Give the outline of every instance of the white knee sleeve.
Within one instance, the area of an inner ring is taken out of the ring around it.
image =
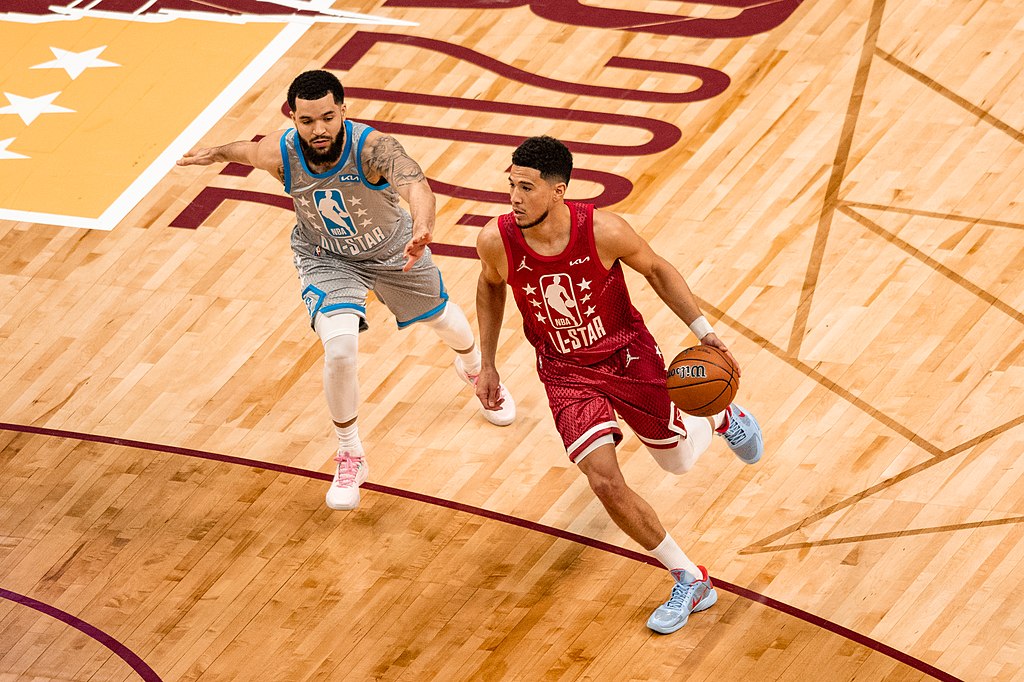
[[[315,328],[324,345],[324,389],[328,407],[334,421],[340,424],[354,419],[357,415],[359,398],[358,387],[357,361],[359,317],[353,314],[345,313],[328,317],[319,314],[316,319]]]
[[[325,345],[331,339],[341,335],[350,335],[358,337],[360,325],[360,317],[353,313],[341,313],[329,316],[318,313],[314,321],[314,329]]]
[[[466,351],[473,347],[475,342],[472,329],[464,313],[459,306],[449,300],[443,312],[434,318],[425,322],[448,346],[457,351]]]
[[[683,420],[687,434],[686,438],[682,438],[673,449],[656,449],[648,447],[649,452],[658,464],[665,470],[675,474],[684,474],[693,468],[699,458],[710,445],[712,438],[712,426],[706,418],[686,415]]]

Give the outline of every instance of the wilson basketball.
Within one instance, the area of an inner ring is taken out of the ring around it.
[[[733,400],[738,390],[739,384],[737,369],[724,352],[712,346],[700,345],[683,350],[675,357],[668,368],[667,386],[671,399],[683,412],[695,416],[703,417],[712,416],[725,409]]]

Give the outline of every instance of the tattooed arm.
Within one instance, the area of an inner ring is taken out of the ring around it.
[[[408,204],[412,220],[412,238],[405,248],[406,263],[403,269],[408,271],[422,255],[427,244],[431,242],[435,218],[435,198],[418,163],[409,156],[399,142],[390,136],[374,131],[368,137],[362,153],[362,161],[369,182],[378,182],[385,178]]]
[[[284,166],[279,144],[284,131],[278,131],[262,138],[258,141],[238,141],[215,147],[196,149],[187,153],[176,162],[178,166],[197,165],[207,165],[231,162],[245,164],[266,171],[284,183]]]

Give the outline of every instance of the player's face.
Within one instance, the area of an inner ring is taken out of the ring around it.
[[[304,156],[308,162],[318,165],[332,165],[339,160],[344,144],[344,137],[341,132],[344,121],[345,105],[335,103],[333,95],[329,93],[322,98],[315,100],[296,99],[296,107],[291,116],[297,131]]]
[[[540,172],[536,169],[512,165],[509,176],[510,190],[510,200],[517,225],[520,229],[526,229],[542,223],[546,220],[550,212],[562,199],[566,185],[562,182],[552,183],[542,178]]]

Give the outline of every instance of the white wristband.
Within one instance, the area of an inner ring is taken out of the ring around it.
[[[714,333],[714,331],[712,327],[705,317],[702,315],[688,325],[691,331],[694,333],[698,340],[702,339],[709,334]]]

